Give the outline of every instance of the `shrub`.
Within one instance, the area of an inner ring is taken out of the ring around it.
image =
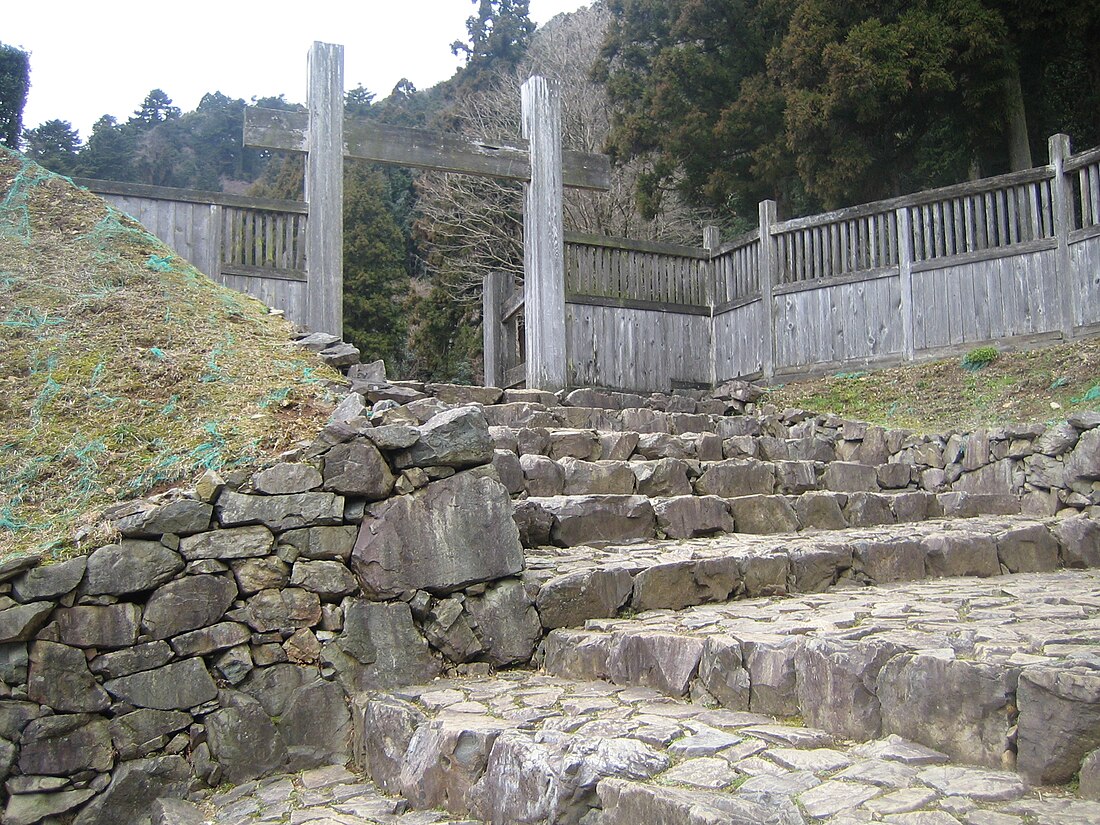
[[[998,350],[992,346],[982,346],[970,350],[961,361],[963,368],[973,371],[977,370],[995,361],[999,356]]]

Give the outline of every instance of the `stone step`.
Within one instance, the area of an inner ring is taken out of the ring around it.
[[[650,610],[630,619],[589,620],[584,629],[556,629],[545,638],[540,653],[546,672],[566,678],[604,679],[624,687],[644,687],[733,710],[800,718],[834,735],[859,742],[894,733],[944,752],[957,762],[1016,770],[1033,785],[1066,783],[1079,772],[1086,755],[1100,747],[1100,572],[1092,570],[1023,574],[984,579],[968,577],[849,589],[787,598],[766,598],[673,611]]]
[[[401,797],[384,794],[372,783],[341,765],[330,765],[293,774],[281,774],[250,781],[225,790],[209,793],[192,803],[175,800],[161,800],[167,811],[153,822],[175,825],[245,825],[249,823],[291,823],[297,825],[459,825],[473,825],[470,819],[458,820],[442,812],[410,810],[407,801]]]
[[[1100,804],[1075,798],[1066,787],[1031,791],[1016,773],[960,766],[944,754],[893,735],[857,745],[821,730],[755,713],[716,709],[668,698],[649,688],[558,678],[526,672],[508,672],[492,678],[440,681],[390,694],[361,695],[353,702],[355,764],[385,791],[403,795],[414,809],[437,809],[494,823],[598,823],[602,825],[698,825],[705,823],[774,823],[782,825],[868,821],[941,825],[1022,825],[1026,822],[1097,822]]]
[[[509,450],[495,450],[493,463],[511,493],[532,496],[603,494],[662,496],[689,495],[716,495],[724,497],[761,494],[792,494],[820,490],[837,493],[920,491],[921,473],[909,464],[889,463],[876,466],[851,462],[829,461],[760,461],[750,458],[734,458],[710,461],[669,457],[653,458],[633,454],[629,460],[583,460],[571,456],[557,459],[537,454],[518,455]],[[951,485],[945,482],[936,486],[943,488]]]
[[[811,491],[797,495],[752,494],[726,498],[714,495],[687,495],[667,497],[604,494],[531,497],[515,501],[515,518],[523,545],[529,549],[545,545],[568,547],[665,538],[684,539],[723,533],[780,534],[909,523],[942,518],[970,518],[982,515],[1019,515],[1020,501],[1013,496],[975,495],[964,493],[933,494],[922,491],[891,493]]]
[[[1057,568],[1100,568],[1100,524],[1081,516],[1057,520],[1039,520],[1017,516],[982,516],[966,519],[940,519],[908,524],[774,536],[732,534],[676,541],[645,541],[628,544],[563,548],[544,546],[525,550],[526,569],[522,574],[526,591],[534,597],[544,628],[577,627],[590,619],[613,617],[624,611],[682,608],[700,604],[789,593],[817,593],[841,586],[882,584],[959,576],[997,576],[1004,573],[1052,571]]]
[[[615,432],[591,429],[490,428],[497,452],[494,462],[513,494],[548,495],[579,493],[599,493],[667,495],[697,492],[727,496],[750,494],[795,493],[821,488],[838,492],[916,490],[1020,495],[1028,512],[1050,516],[1067,507],[1100,514],[1100,485],[1094,456],[1100,441],[1100,430],[1074,441],[1081,434],[1068,422],[1063,423],[1062,441],[1049,437],[1038,428],[944,436],[916,436],[904,431],[865,430],[862,440],[844,439],[845,428],[801,438],[783,438],[758,434],[728,437],[712,432],[682,434]],[[742,416],[724,421],[758,426],[758,420]]]

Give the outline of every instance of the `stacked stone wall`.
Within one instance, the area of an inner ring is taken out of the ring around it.
[[[194,489],[120,506],[111,513],[118,540],[60,564],[20,558],[0,567],[0,764],[7,824],[26,825],[53,816],[74,816],[78,825],[128,821],[160,796],[185,796],[196,787],[242,782],[278,770],[303,768],[346,758],[351,734],[350,697],[362,691],[426,682],[443,673],[475,675],[529,662],[544,633],[533,597],[521,579],[525,560],[513,513],[517,465],[527,486],[523,455],[581,461],[677,459],[697,495],[706,460],[807,461],[816,480],[842,477],[838,462],[875,467],[875,481],[892,488],[1016,495],[1032,513],[1095,515],[1100,502],[1100,415],[1080,415],[1059,426],[928,437],[759,406],[756,389],[726,385],[715,397],[663,396],[637,398],[587,390],[563,400],[537,392],[386,383],[353,375],[353,389],[317,440],[254,475],[206,475]],[[890,475],[890,464],[908,465],[908,478]]]

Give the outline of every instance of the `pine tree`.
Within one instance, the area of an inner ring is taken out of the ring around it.
[[[17,48],[0,43],[0,143],[12,149],[18,149],[22,133],[22,117],[29,86],[29,59],[27,53]]]
[[[25,150],[27,156],[54,172],[64,175],[75,175],[78,168],[79,160],[77,155],[80,145],[80,136],[70,122],[55,119],[45,122],[36,128],[25,130],[24,134]]]

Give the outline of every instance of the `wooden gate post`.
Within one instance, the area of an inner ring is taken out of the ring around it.
[[[776,328],[775,309],[773,299],[773,290],[777,280],[777,263],[773,245],[772,227],[777,221],[777,203],[773,200],[766,200],[759,203],[759,269],[763,319],[762,369],[764,380],[769,381],[775,376]]]
[[[1048,139],[1049,163],[1053,169],[1052,192],[1053,225],[1056,243],[1055,254],[1055,279],[1060,300],[1062,337],[1064,341],[1070,341],[1074,334],[1073,275],[1069,244],[1069,235],[1073,227],[1071,208],[1071,185],[1064,168],[1065,160],[1071,154],[1070,137],[1064,134],[1055,134]]]
[[[527,187],[524,212],[524,274],[526,363],[527,388],[557,391],[566,387],[565,284],[563,221],[563,195],[560,97],[545,78],[533,76],[522,85],[522,133],[529,142],[531,179]]]
[[[502,309],[505,294],[511,278],[510,274],[499,271],[492,271],[486,274],[483,283],[483,339],[484,385],[491,387],[502,387],[504,379],[504,366],[503,351],[504,343]]]
[[[900,307],[902,327],[903,350],[905,359],[912,362],[915,358],[914,315],[912,277],[913,247],[912,240],[912,215],[908,206],[897,207],[895,218],[897,227],[900,294]]]
[[[309,54],[308,102],[309,119],[305,176],[305,197],[309,207],[306,237],[306,262],[308,274],[306,288],[306,325],[311,331],[343,335],[343,203],[344,109],[343,46],[314,42]]]

